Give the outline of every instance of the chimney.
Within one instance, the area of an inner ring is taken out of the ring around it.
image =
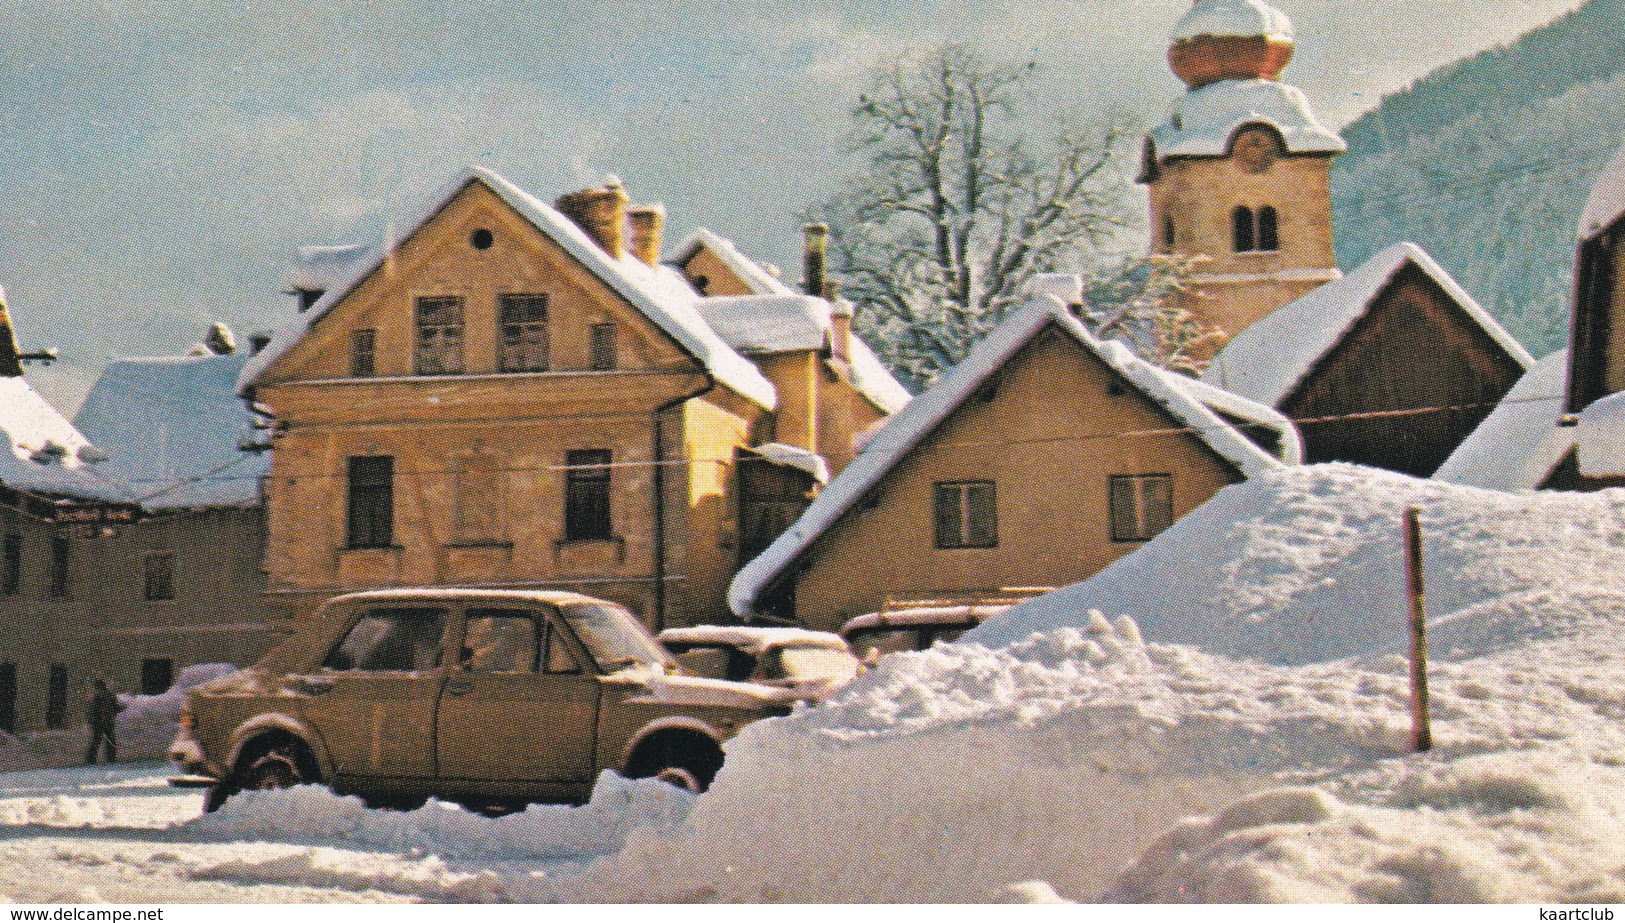
[[[268,331],[257,331],[249,335],[250,351],[250,355],[257,355],[270,345],[272,338],[272,334]]]
[[[632,206],[626,211],[631,238],[630,244],[632,254],[650,267],[658,266],[660,260],[665,209],[662,203]]]
[[[217,355],[229,355],[235,353],[237,348],[235,336],[229,327],[223,323],[216,322],[211,325],[204,342],[211,352]]]
[[[830,349],[832,358],[850,364],[852,329],[854,307],[851,302],[841,298],[835,298],[831,305]]]
[[[804,276],[802,284],[805,294],[823,298],[825,286],[825,261],[829,229],[827,224],[819,223],[804,224]]]
[[[619,179],[612,176],[606,178],[604,185],[562,195],[556,201],[556,207],[582,229],[613,259],[620,259],[623,254],[623,228],[627,195]]]

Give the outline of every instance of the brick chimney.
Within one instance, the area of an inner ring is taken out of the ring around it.
[[[836,297],[831,304],[830,350],[832,359],[845,363],[850,363],[852,330],[854,307],[850,301]]]
[[[804,292],[815,297],[823,297],[825,293],[825,262],[829,229],[827,224],[819,223],[804,224],[804,275],[802,283]]]
[[[627,195],[619,179],[612,176],[607,177],[603,185],[563,195],[556,200],[555,206],[581,228],[613,259],[620,259],[624,252],[623,233]]]
[[[658,265],[660,260],[665,212],[663,204],[655,203],[646,205],[636,205],[627,209],[627,220],[630,230],[630,245],[632,254],[650,267]]]

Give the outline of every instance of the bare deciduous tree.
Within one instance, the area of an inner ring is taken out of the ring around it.
[[[805,216],[830,223],[830,267],[844,278],[847,293],[861,306],[859,323],[896,371],[924,386],[953,365],[1009,311],[1036,274],[1093,267],[1100,253],[1136,224],[1122,165],[1126,125],[1114,116],[1092,133],[1065,126],[1036,146],[1022,132],[1033,122],[1028,78],[1035,66],[992,65],[964,46],[952,45],[881,68],[853,111],[857,131],[856,146],[866,165],[838,194]]]

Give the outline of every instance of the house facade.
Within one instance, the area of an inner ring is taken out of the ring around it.
[[[962,363],[874,434],[859,456],[822,491],[796,524],[734,578],[728,602],[740,617],[771,616],[830,631],[856,615],[879,610],[887,600],[997,595],[1005,587],[1060,586],[1086,578],[1142,544],[1228,484],[1298,459],[1299,447],[1291,423],[1266,408],[1153,367],[1117,343],[1101,342],[1086,331],[1069,305],[1051,295],[1037,295],[999,325]],[[1238,426],[1258,431],[1255,443]]]
[[[834,445],[815,436],[822,421],[835,439],[891,412],[854,375],[840,376],[840,355],[867,349],[838,334],[829,303],[784,292],[767,292],[767,301],[794,302],[787,334],[752,351],[740,338],[751,331],[749,305],[714,306],[678,270],[660,263],[663,210],[631,205],[618,181],[560,198],[555,209],[487,170],[470,170],[447,186],[395,245],[310,302],[246,368],[239,387],[268,417],[274,448],[266,485],[268,594],[295,618],[340,591],[405,585],[459,585],[573,589],[625,603],[656,628],[715,618],[741,552],[737,465],[742,457],[815,456]],[[892,381],[881,401],[906,397]],[[819,466],[790,462],[795,478]],[[817,486],[807,473],[803,495]]]

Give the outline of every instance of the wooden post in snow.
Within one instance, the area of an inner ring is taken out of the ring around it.
[[[1410,507],[1405,511],[1405,537],[1406,571],[1409,606],[1410,673],[1412,733],[1412,747],[1415,752],[1429,751],[1432,746],[1427,681],[1427,658],[1422,547],[1418,508]]]

